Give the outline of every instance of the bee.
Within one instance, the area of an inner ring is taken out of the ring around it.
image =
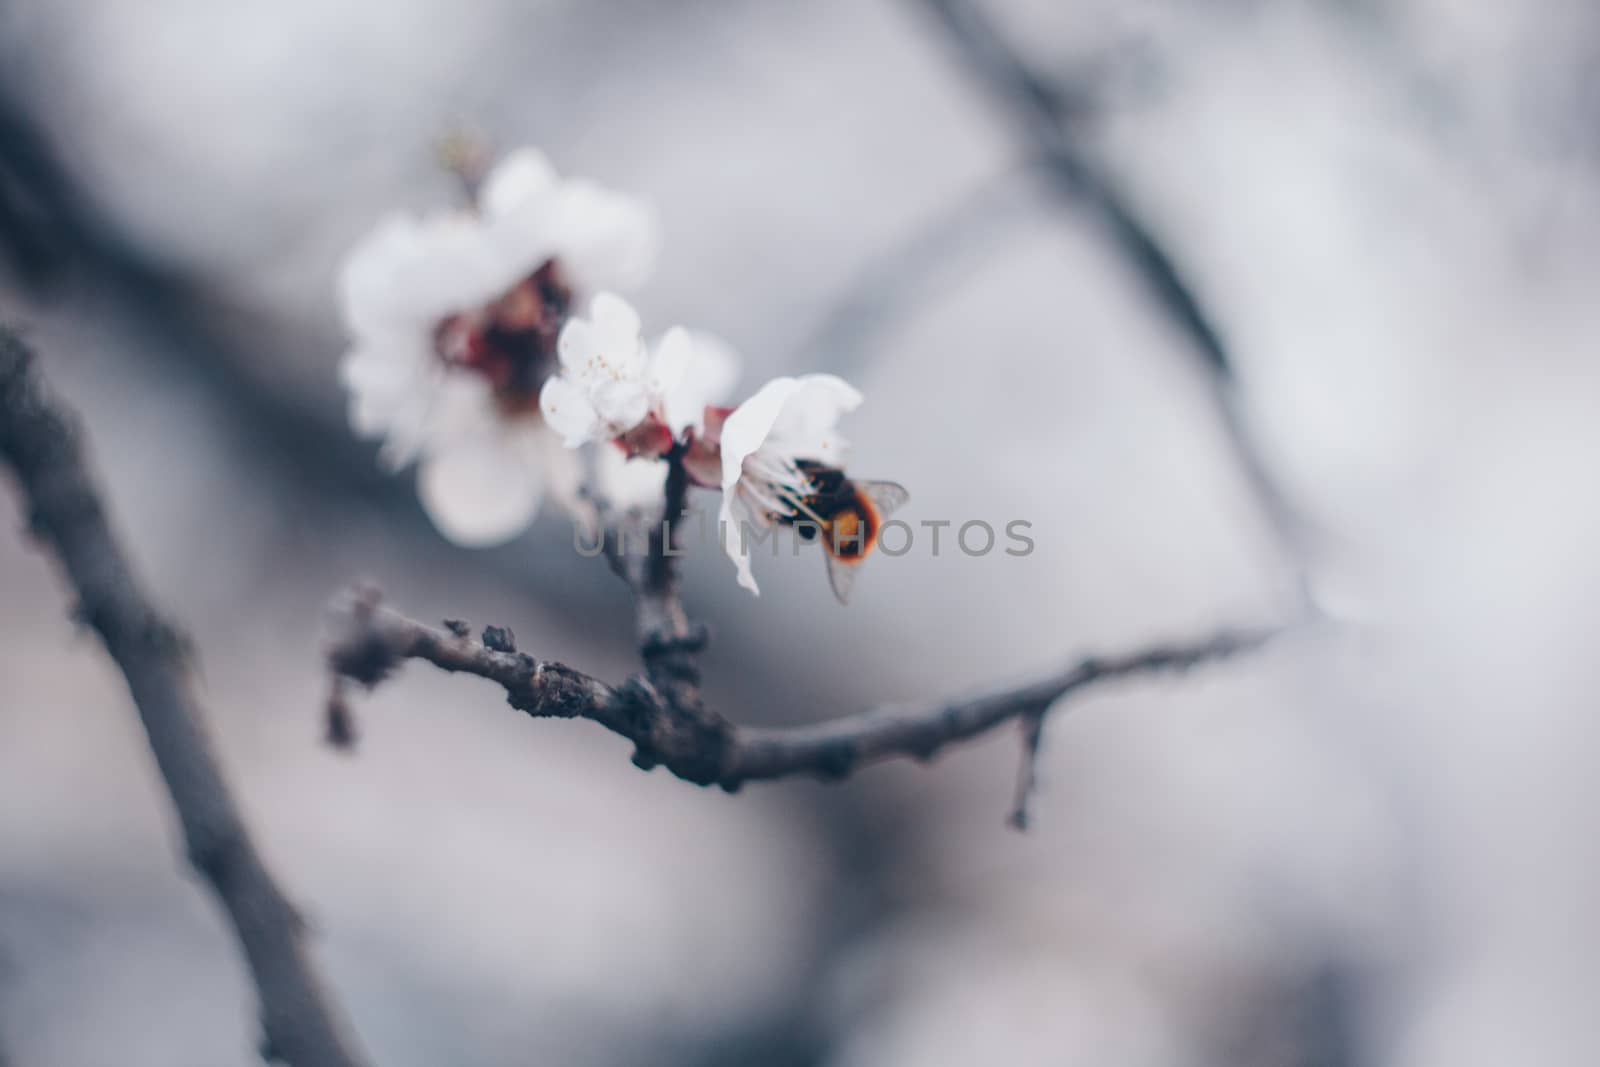
[[[797,537],[806,542],[821,540],[831,587],[840,604],[847,604],[857,569],[875,547],[884,520],[908,502],[909,492],[895,482],[849,479],[842,470],[804,459],[796,463],[812,486],[813,492],[799,501],[795,514],[781,521],[794,526]]]

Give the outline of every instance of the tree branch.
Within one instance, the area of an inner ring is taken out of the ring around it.
[[[1010,823],[1024,830],[1045,715],[1065,696],[1096,684],[1133,675],[1186,669],[1254,649],[1275,635],[1274,629],[1223,630],[1193,642],[1153,646],[1120,656],[1086,658],[1046,679],[930,706],[886,707],[813,725],[785,728],[740,727],[704,706],[696,657],[706,644],[706,630],[690,621],[681,600],[678,535],[689,486],[681,442],[664,456],[668,467],[661,515],[619,514],[603,500],[597,501],[607,560],[632,591],[643,672],[615,687],[560,663],[540,660],[517,650],[508,628],[490,626],[474,641],[466,624],[452,619],[439,631],[382,605],[377,590],[358,590],[333,605],[333,636],[327,651],[332,685],[327,709],[330,741],[344,745],[355,735],[344,689],[350,680],[373,689],[406,660],[421,659],[449,672],[472,674],[500,685],[512,706],[538,718],[587,718],[634,743],[633,763],[646,770],[660,765],[685,781],[736,791],[746,782],[800,776],[837,780],[861,766],[906,756],[927,761],[944,748],[1020,719],[1024,727],[1023,765]]]
[[[735,791],[746,782],[808,775],[827,780],[842,778],[861,766],[906,757],[927,761],[949,745],[975,738],[1016,719],[1042,716],[1064,698],[1113,679],[1192,668],[1257,648],[1275,635],[1274,629],[1224,630],[1194,641],[1153,646],[1119,656],[1083,658],[1065,670],[1030,684],[1007,686],[944,703],[885,707],[812,725],[784,728],[740,727],[709,713],[695,714],[663,696],[649,678],[634,677],[616,688],[558,663],[542,661],[517,651],[498,651],[468,636],[461,626],[450,632],[436,630],[379,604],[376,595],[364,591],[335,606],[335,635],[327,653],[334,676],[374,686],[407,659],[423,660],[447,671],[476,675],[502,686],[511,705],[536,717],[586,718],[634,742],[634,763],[647,769],[659,765],[686,781]]]
[[[243,948],[257,989],[263,1030],[262,1057],[300,1067],[358,1067],[366,1061],[309,957],[303,921],[276,884],[250,838],[216,756],[195,694],[188,641],[150,605],[111,529],[96,488],[86,470],[79,428],[46,388],[24,343],[13,333],[0,326],[0,457],[14,470],[29,511],[30,532],[53,548],[79,599],[76,616],[95,629],[125,677],[180,821],[190,864],[214,889]]]

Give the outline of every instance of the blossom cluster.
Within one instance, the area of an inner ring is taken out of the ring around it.
[[[485,174],[468,206],[424,215],[397,214],[384,220],[349,253],[340,278],[341,306],[352,343],[340,367],[357,433],[382,440],[381,459],[395,470],[416,464],[419,499],[440,533],[463,546],[490,546],[519,535],[548,498],[583,518],[597,499],[616,509],[659,503],[668,463],[680,463],[692,484],[720,491],[724,542],[742,586],[757,593],[743,531],[785,525],[824,543],[834,589],[843,600],[884,516],[906,498],[893,483],[855,481],[843,474],[848,445],[837,423],[863,401],[860,392],[832,374],[774,378],[737,406],[724,406],[738,375],[738,358],[711,333],[674,326],[648,339],[637,311],[619,293],[640,286],[651,272],[659,241],[656,217],[643,202],[585,180],[560,177],[542,153],[522,148]]]

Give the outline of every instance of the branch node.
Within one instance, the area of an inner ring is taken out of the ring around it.
[[[483,646],[492,651],[506,653],[513,653],[517,651],[513,632],[507,627],[489,625],[484,628],[481,639]]]
[[[640,656],[647,658],[677,654],[694,654],[702,651],[709,645],[710,631],[706,625],[691,621],[682,633],[657,631],[649,634],[641,641]]]
[[[857,764],[859,756],[855,745],[844,739],[822,748],[817,754],[815,771],[818,778],[824,781],[837,781],[848,777]]]
[[[372,623],[381,603],[381,593],[373,587],[358,587],[335,602],[331,612],[335,634],[326,651],[329,666],[334,675],[348,678],[370,689],[388,677],[404,658],[403,651],[394,647]]]
[[[535,717],[574,718],[594,713],[596,700],[593,680],[559,663],[539,663],[526,654],[518,653],[517,658],[519,682],[506,683],[508,704]]]

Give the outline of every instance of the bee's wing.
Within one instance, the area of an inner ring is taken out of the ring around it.
[[[823,555],[826,563],[830,584],[835,595],[841,604],[847,605],[854,582],[856,570],[861,563],[843,561],[837,558],[830,552],[824,550]]]
[[[898,483],[886,481],[855,480],[854,484],[872,503],[878,512],[880,519],[887,517],[905,505],[909,499],[909,492]]]
[[[909,499],[909,492],[897,483],[885,481],[853,480],[852,484],[870,502],[880,521],[905,505]],[[832,589],[841,604],[847,604],[854,584],[857,569],[865,557],[861,554],[852,559],[842,559],[830,550],[830,545],[824,544],[824,556]]]

